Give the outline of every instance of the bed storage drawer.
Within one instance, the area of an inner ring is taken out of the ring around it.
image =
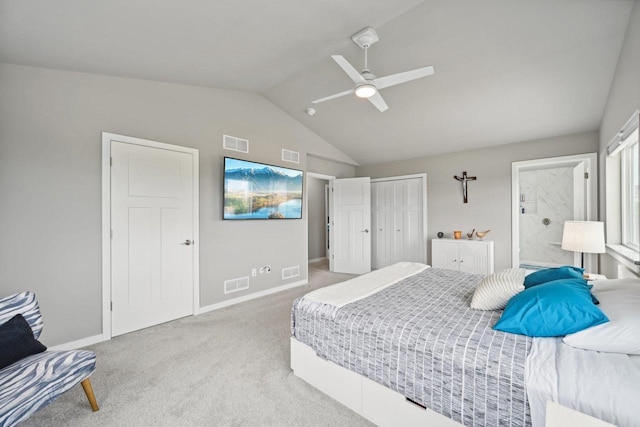
[[[294,374],[321,391],[354,411],[361,414],[362,406],[361,396],[362,392],[361,376],[337,365],[317,357],[314,350],[292,338],[291,341],[291,367],[294,372]]]
[[[435,425],[439,427],[460,427],[460,424],[444,416],[434,412],[428,409],[424,409],[406,400],[404,396],[373,381],[366,378],[362,377],[362,401],[363,415],[378,426],[396,426],[401,425],[405,427]]]
[[[295,375],[377,425],[382,427],[415,426],[461,427],[462,425],[433,411],[422,408],[406,400],[404,396],[375,382],[335,364],[319,358],[311,348],[291,337],[291,366]]]

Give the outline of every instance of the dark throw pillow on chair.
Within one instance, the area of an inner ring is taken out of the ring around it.
[[[8,321],[0,326],[0,369],[4,368],[28,356],[39,353],[44,352],[47,347],[35,339],[31,327],[21,314],[17,314]]]

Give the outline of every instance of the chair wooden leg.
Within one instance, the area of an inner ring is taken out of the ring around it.
[[[89,378],[87,378],[81,382],[81,384],[86,395],[88,399],[93,411],[98,411],[99,409],[94,393],[92,387],[91,383]]]

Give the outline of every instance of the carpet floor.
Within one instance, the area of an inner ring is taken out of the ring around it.
[[[90,347],[97,355],[97,369],[91,378],[100,410],[92,412],[80,384],[25,421],[23,426],[371,426],[369,422],[295,376],[290,369],[290,310],[294,299],[312,290],[348,279],[353,276],[328,272],[325,263],[309,264],[309,284],[205,314],[181,319],[117,337]]]

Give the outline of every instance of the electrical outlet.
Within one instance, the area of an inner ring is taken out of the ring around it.
[[[260,274],[265,274],[263,273],[269,274],[271,272],[271,268],[270,265],[268,265],[260,268],[259,271]]]
[[[252,277],[256,277],[257,275],[257,270],[256,268],[252,268]]]

